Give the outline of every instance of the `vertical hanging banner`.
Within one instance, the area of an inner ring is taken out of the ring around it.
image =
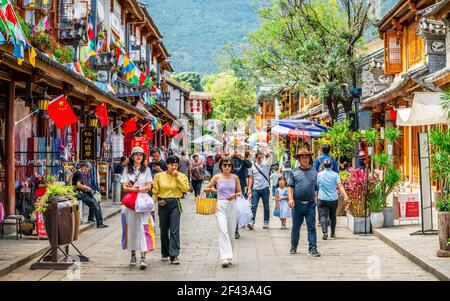
[[[256,127],[258,131],[261,131],[263,127],[262,114],[255,114],[255,119]]]
[[[92,161],[96,160],[97,151],[96,149],[97,143],[96,145],[97,137],[95,129],[89,128],[87,128],[82,130],[81,137],[81,160],[87,160]]]

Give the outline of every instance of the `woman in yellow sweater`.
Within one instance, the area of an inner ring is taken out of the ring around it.
[[[180,218],[182,210],[180,200],[183,194],[189,191],[190,185],[186,175],[178,172],[178,168],[180,160],[178,156],[173,155],[168,157],[166,161],[168,170],[155,175],[153,185],[153,199],[158,202],[158,212],[161,235],[161,245],[162,261],[168,261],[170,256],[171,264],[178,264],[180,263],[178,258],[180,250]]]

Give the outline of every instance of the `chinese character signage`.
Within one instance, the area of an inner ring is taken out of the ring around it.
[[[406,194],[400,193],[398,199],[398,206],[399,220],[405,220],[418,219],[420,218],[419,199],[419,195],[417,194]]]
[[[96,160],[97,151],[96,146],[97,146],[96,141],[96,133],[95,129],[87,128],[82,131],[81,136],[81,160]]]
[[[138,146],[142,148],[143,148],[144,152],[147,156],[148,158],[149,154],[149,142],[147,137],[136,137],[133,139],[132,146],[133,147]]]
[[[260,131],[262,130],[263,126],[262,114],[255,114],[255,121],[257,130]]]

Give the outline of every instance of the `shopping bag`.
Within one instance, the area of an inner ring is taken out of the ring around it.
[[[196,198],[196,200],[197,214],[206,215],[211,215],[216,213],[217,204],[217,200],[213,198],[209,198],[202,196]]]
[[[155,210],[155,204],[153,200],[148,193],[138,193],[135,204],[135,212],[151,212]]]
[[[238,225],[241,227],[246,225],[251,221],[253,217],[253,213],[252,212],[251,207],[247,199],[246,199],[242,196],[241,196],[237,198],[236,203],[238,221]]]
[[[124,206],[132,210],[135,210],[136,198],[137,200],[138,193],[136,192],[130,192],[126,194],[125,195],[121,202]]]
[[[4,207],[3,209],[3,204],[1,201],[0,203],[0,222],[3,222],[5,216]]]
[[[274,216],[276,217],[280,217],[280,210],[279,206],[277,207],[275,207],[273,213]]]

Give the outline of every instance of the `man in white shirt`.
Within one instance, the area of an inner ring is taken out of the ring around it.
[[[248,195],[249,199],[251,198],[252,202],[252,206],[253,218],[252,223],[246,226],[251,230],[253,230],[255,221],[258,204],[260,199],[262,199],[264,208],[264,224],[263,229],[268,229],[270,214],[269,201],[270,195],[270,191],[269,189],[270,183],[269,179],[272,162],[272,154],[265,155],[262,151],[258,151],[256,155],[256,161],[253,165],[249,170],[249,175],[250,177]]]

